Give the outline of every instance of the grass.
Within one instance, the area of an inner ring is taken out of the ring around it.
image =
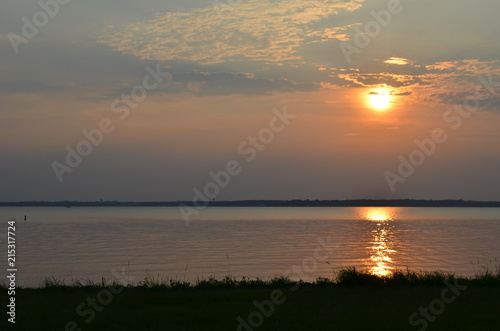
[[[193,283],[186,281],[164,278],[159,275],[154,276],[149,274],[142,280],[135,283],[129,283],[125,287],[153,289],[225,289],[248,288],[282,288],[291,287],[296,285],[314,287],[336,286],[351,287],[391,287],[414,286],[443,286],[445,281],[452,282],[456,279],[461,284],[474,287],[500,287],[500,267],[483,267],[470,277],[458,277],[454,273],[439,271],[426,271],[396,270],[388,276],[378,276],[363,270],[359,270],[354,267],[346,267],[336,272],[332,278],[320,277],[312,282],[296,281],[284,276],[276,276],[264,281],[260,278],[252,279],[242,277],[241,279],[228,275],[219,280],[212,276],[205,278],[199,278]],[[43,279],[38,289],[73,289],[77,288],[98,289],[110,287],[122,287],[123,285],[114,279],[110,280],[102,278],[100,282],[89,280],[77,280],[67,284],[64,280],[59,280],[53,277]],[[0,288],[7,289],[6,283],[2,282]]]
[[[396,270],[391,276],[381,277],[352,267],[339,270],[330,278],[317,278],[314,282],[294,281],[286,277],[278,276],[265,280],[242,278],[238,279],[229,275],[220,280],[213,277],[198,279],[193,283],[148,275],[144,279],[123,287],[115,280],[65,282],[54,278],[47,278],[36,288],[21,288],[16,290],[16,330],[64,330],[68,322],[74,321],[81,330],[235,330],[238,326],[238,316],[247,322],[250,315],[259,311],[256,305],[271,301],[273,291],[280,290],[284,302],[272,305],[272,313],[262,319],[262,325],[252,330],[419,330],[409,324],[409,316],[421,307],[428,307],[430,303],[440,298],[446,281],[468,286],[453,303],[446,304],[444,312],[428,325],[428,330],[500,330],[500,273],[498,268],[481,268],[473,277],[458,277],[451,273],[435,271],[424,271]],[[4,316],[0,324],[1,331],[13,329]],[[90,309],[89,299],[98,303],[95,309]],[[120,290],[113,294],[109,291],[111,287]],[[1,294],[6,297],[5,284]]]

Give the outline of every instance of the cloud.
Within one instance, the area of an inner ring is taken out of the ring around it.
[[[353,24],[347,25],[339,27],[327,28],[321,31],[317,31],[311,34],[313,36],[319,37],[319,39],[312,42],[317,42],[321,41],[322,42],[327,41],[330,39],[335,39],[341,41],[348,41],[352,39],[352,35],[348,32],[355,26],[363,25],[360,23],[355,23]]]
[[[464,103],[465,98],[475,96],[479,91],[483,91],[488,88],[498,91],[500,90],[500,60],[486,61],[481,61],[477,59],[470,59],[466,60],[447,62],[439,62],[426,66],[427,72],[419,77],[428,84],[429,88],[419,92],[422,101],[433,103],[460,104]],[[490,99],[496,97],[494,92],[489,100],[481,102],[482,105],[491,107],[496,104]],[[490,78],[492,84],[498,86],[488,86]]]
[[[389,95],[394,96],[408,96],[412,94],[410,91],[397,93],[397,91],[395,90],[389,92]],[[375,91],[372,91],[367,94],[369,95],[387,95],[387,93],[385,92],[383,93]]]
[[[198,96],[209,95],[230,95],[234,94],[257,95],[268,95],[274,92],[287,92],[298,91],[307,92],[321,90],[321,85],[316,83],[297,83],[287,79],[255,78],[252,74],[244,73],[232,73],[220,72],[216,73],[198,72],[199,73],[176,74],[173,77],[173,85],[179,87],[170,91],[160,89],[159,92],[188,92]]]
[[[365,73],[352,72],[350,73],[342,74],[338,74],[338,77],[354,83],[351,85],[356,86],[373,87],[378,86],[385,85],[393,87],[400,87],[414,85],[418,84],[420,82],[420,78],[418,76],[408,75],[403,75],[390,73],[386,72],[378,73]]]
[[[381,68],[375,65],[363,71],[353,68],[332,72],[332,78],[340,78],[351,83],[347,86],[356,87],[389,87],[398,88],[390,95],[401,96],[410,96],[413,103],[438,105],[443,104],[462,104],[466,98],[475,95],[477,90],[486,93],[486,89],[490,89],[491,95],[488,99],[479,104],[486,109],[500,109],[497,97],[500,90],[500,60],[484,61],[476,59],[467,59],[458,61],[438,62],[426,65],[418,65],[410,66],[408,71],[398,69],[399,65],[382,72],[376,71]],[[409,59],[407,63],[415,63]],[[401,72],[409,72],[404,74]]]
[[[157,15],[154,19],[121,27],[109,26],[100,37],[99,41],[124,54],[130,54],[145,60],[154,60],[159,61],[180,59],[193,61],[203,64],[213,64],[231,61],[245,60],[275,62],[299,60],[300,56],[295,51],[308,38],[321,38],[325,40],[332,38],[342,39],[348,37],[343,34],[344,28],[324,29],[320,31],[310,28],[312,23],[336,14],[341,10],[353,11],[361,7],[362,0],[311,0],[307,1],[297,0],[276,1],[258,0],[246,0],[236,5],[229,6],[229,10],[216,6],[195,9],[185,12],[170,12]]]
[[[393,93],[397,91],[391,91],[390,95],[395,96],[408,96],[412,94],[412,92],[408,91],[407,92],[395,93]]]
[[[384,61],[384,63],[396,65],[406,65],[412,63],[408,59],[396,57],[392,57]]]
[[[277,92],[291,92],[295,91],[304,92],[309,92],[321,90],[322,86],[318,83],[298,83],[288,79],[280,78],[255,78],[253,74],[247,73],[211,72],[191,72],[189,73],[176,73],[172,75],[172,79],[168,82],[163,84],[158,88],[148,93],[153,94],[183,94],[196,96],[200,97],[210,95],[225,96],[238,94],[250,96],[261,95],[270,95]],[[130,88],[117,88],[100,91],[105,98],[112,98],[117,95],[130,93]]]

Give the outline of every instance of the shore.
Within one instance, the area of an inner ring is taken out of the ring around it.
[[[453,274],[434,272],[415,273],[410,271],[400,272],[390,277],[378,277],[350,268],[341,271],[332,279],[320,278],[313,283],[295,282],[281,276],[267,281],[242,279],[238,280],[230,277],[220,280],[211,278],[200,280],[195,284],[151,278],[125,286],[117,282],[104,280],[100,283],[80,282],[68,285],[54,279],[49,279],[39,288],[26,288],[16,289],[16,319],[15,330],[425,330],[500,330],[500,274],[487,272],[472,278],[455,278]],[[2,330],[14,330],[13,325],[4,316]]]

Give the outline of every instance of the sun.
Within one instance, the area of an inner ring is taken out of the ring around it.
[[[370,107],[376,110],[384,110],[388,108],[389,108],[391,101],[391,97],[390,93],[386,90],[382,89],[378,89],[370,92],[368,98],[368,103]]]

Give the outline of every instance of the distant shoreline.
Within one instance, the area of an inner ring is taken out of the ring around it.
[[[500,201],[477,201],[455,200],[427,200],[405,199],[391,199],[387,200],[367,199],[359,199],[355,200],[250,200],[228,201],[199,201],[197,206],[206,204],[207,207],[500,207]],[[193,201],[160,201],[142,202],[120,201],[20,201],[18,202],[0,202],[0,207],[177,207],[182,205],[189,206],[194,206]]]

